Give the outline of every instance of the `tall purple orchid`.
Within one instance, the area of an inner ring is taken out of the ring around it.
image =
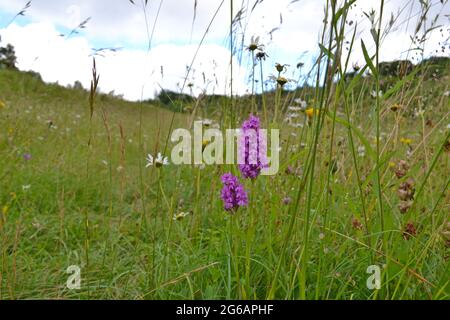
[[[266,138],[260,128],[260,120],[257,116],[252,115],[243,123],[239,141],[239,168],[242,174],[246,178],[255,179],[260,174],[262,169],[268,167],[267,155],[266,157],[267,147]]]

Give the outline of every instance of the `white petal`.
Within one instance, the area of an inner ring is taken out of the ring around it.
[[[153,165],[154,160],[151,154],[148,154],[147,158],[146,159],[148,163],[147,163],[146,167],[148,167],[152,165]]]

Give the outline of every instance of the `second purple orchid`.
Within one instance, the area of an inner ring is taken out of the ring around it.
[[[266,153],[267,149],[266,137],[260,127],[260,120],[257,116],[251,115],[244,123],[243,123],[239,140],[239,152],[238,156],[239,162],[239,169],[244,178],[254,179],[260,175],[262,169],[266,168],[268,164]]]

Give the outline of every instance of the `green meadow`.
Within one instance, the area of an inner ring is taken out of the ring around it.
[[[0,68],[0,299],[430,299],[449,300],[450,194],[450,58],[428,58],[410,67],[406,63],[382,64],[378,57],[382,44],[368,50],[365,43],[351,42],[353,50],[364,51],[365,65],[351,67],[345,58],[340,59],[345,44],[343,35],[354,28],[345,23],[348,1],[340,7],[330,0],[328,22],[324,22],[324,33],[331,34],[331,41],[323,43],[308,85],[290,89],[284,82],[283,69],[273,68],[275,89],[261,92],[261,83],[253,79],[254,93],[243,96],[210,96],[188,97],[173,93],[164,99],[130,102],[97,89],[102,83],[102,69],[96,68],[90,90],[44,83],[38,74],[10,68]],[[263,128],[280,129],[280,165],[277,174],[245,180],[237,165],[174,165],[169,157],[173,146],[170,135],[177,128],[193,129],[193,121],[202,120],[204,128],[240,128],[250,114],[257,115]],[[248,205],[227,212],[221,199],[222,175],[228,171],[236,175],[248,194]],[[69,266],[79,266],[81,281],[79,288],[68,288]],[[147,165],[146,156],[160,153],[168,157],[168,165]],[[261,51],[247,42],[240,52],[252,56]],[[253,75],[265,60],[254,57]],[[379,286],[372,287],[376,274],[379,270]]]

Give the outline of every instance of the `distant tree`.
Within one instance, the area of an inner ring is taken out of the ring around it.
[[[395,60],[397,61],[385,62],[381,62],[379,65],[380,71],[381,76],[396,77],[402,78],[411,73],[414,67],[414,65],[408,60]]]
[[[157,98],[159,101],[166,105],[170,105],[177,102],[193,102],[194,99],[189,95],[182,93],[178,93],[173,91],[167,90],[163,90],[158,94]]]
[[[11,44],[7,44],[6,47],[0,47],[0,66],[3,67],[10,69],[16,69],[17,58],[16,57],[14,48]]]
[[[421,72],[425,75],[426,78],[432,78],[437,79],[449,74],[450,70],[450,57],[445,57],[433,56],[428,58],[421,61],[418,66],[422,68]]]
[[[78,90],[82,90],[83,88],[83,87],[80,81],[76,80],[74,83],[73,88]]]

